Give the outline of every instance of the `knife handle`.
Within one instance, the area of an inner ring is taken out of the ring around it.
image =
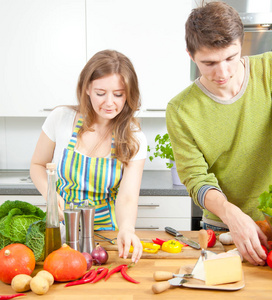
[[[163,281],[173,278],[173,274],[172,272],[164,271],[157,271],[153,273],[153,277],[155,281]]]
[[[205,229],[201,229],[199,232],[199,243],[201,248],[205,250],[206,248],[207,250],[208,238],[208,234],[206,230]]]
[[[170,288],[171,285],[170,284],[168,281],[160,281],[162,282],[158,282],[152,285],[152,289],[153,293],[158,294],[163,292]]]
[[[181,234],[176,230],[171,227],[165,227],[165,231],[170,234],[174,236],[180,235],[181,237]]]

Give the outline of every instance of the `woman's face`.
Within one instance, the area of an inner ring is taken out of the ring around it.
[[[95,80],[91,82],[86,92],[89,95],[93,108],[97,115],[99,119],[104,120],[110,120],[117,116],[122,110],[125,104],[126,100],[125,86],[121,75],[117,74],[112,74]]]

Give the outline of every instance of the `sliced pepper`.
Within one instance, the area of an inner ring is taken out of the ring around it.
[[[183,247],[183,245],[177,241],[175,240],[169,240],[165,242],[162,245],[162,250],[166,252],[173,253],[177,253],[181,252],[181,251]]]
[[[155,238],[157,239],[152,239],[153,243],[157,244],[161,246],[165,241],[166,243],[166,240],[161,240],[163,239]]]
[[[155,244],[150,242],[145,242],[141,241],[141,243],[143,247],[143,252],[152,253],[154,254],[157,253],[160,248],[161,248],[160,245]],[[134,248],[131,244],[129,252],[133,252]]]

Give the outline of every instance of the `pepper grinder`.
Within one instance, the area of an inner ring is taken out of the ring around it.
[[[70,203],[69,209],[64,210],[65,225],[66,231],[66,244],[70,246],[72,248],[78,251],[80,251],[79,238],[79,225],[81,213],[81,209],[74,209],[74,204]]]
[[[82,241],[81,242],[81,252],[84,252],[91,253],[95,247],[94,234],[94,223],[95,207],[89,206],[88,200],[86,200],[83,207],[81,207],[81,232],[82,230],[81,237]]]

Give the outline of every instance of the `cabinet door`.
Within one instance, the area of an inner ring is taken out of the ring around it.
[[[87,0],[87,54],[89,58],[98,51],[106,49],[113,49],[123,53],[130,58],[138,75],[142,100],[142,110],[164,110],[169,100],[177,94],[190,83],[190,77],[189,73],[190,65],[190,59],[186,52],[185,39],[185,22],[191,10],[191,0],[173,0],[169,1],[161,0],[139,0],[135,1],[119,0]]]
[[[79,0],[14,0],[10,1],[0,0],[0,35],[1,39],[0,54],[0,63],[1,67],[0,76],[1,87],[0,92],[0,116],[42,116],[48,114],[47,110],[62,104],[76,104],[76,87],[79,74],[86,62],[85,19],[85,0]]]

